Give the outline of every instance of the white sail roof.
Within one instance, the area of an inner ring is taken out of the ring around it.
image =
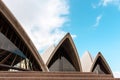
[[[86,51],[81,58],[81,61],[83,72],[90,72],[90,69],[93,63],[93,60],[90,53],[87,51]]]

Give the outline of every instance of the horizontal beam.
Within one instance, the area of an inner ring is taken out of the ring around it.
[[[1,68],[12,69],[23,71],[30,71],[30,70],[19,68],[7,65],[3,64],[0,64],[0,68],[3,69]]]

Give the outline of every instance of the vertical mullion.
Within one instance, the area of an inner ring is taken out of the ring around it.
[[[31,60],[30,57],[31,59],[31,54],[28,59],[29,59],[29,66],[31,70],[33,70],[31,64],[32,64],[30,60]]]
[[[9,32],[9,27],[8,27],[5,33],[6,37],[7,35],[8,33],[9,35],[8,30]],[[5,24],[5,26],[6,26],[6,25]]]
[[[27,69],[27,62],[25,57],[25,69]]]
[[[14,35],[14,32],[11,32],[11,36],[10,39],[11,41]]]
[[[14,42],[14,45],[16,45],[17,37],[16,35],[15,38],[13,42]]]
[[[20,51],[21,43],[22,43],[20,39],[19,41],[19,44],[18,47]]]
[[[17,55],[16,55],[11,64],[12,67],[17,57]]]

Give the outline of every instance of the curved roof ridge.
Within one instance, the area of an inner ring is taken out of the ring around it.
[[[0,0],[0,13],[2,13],[7,19],[10,23],[11,25],[12,23],[12,26],[20,36],[28,47],[31,51],[33,54],[39,65],[43,71],[48,71],[48,69],[44,63],[41,57],[36,48],[28,36],[26,32],[25,32],[23,28],[13,15],[11,12],[5,5],[2,1],[3,0]]]
[[[93,63],[93,59],[92,56],[89,51],[87,51],[90,58]]]
[[[110,74],[113,76],[113,74],[107,62],[103,56],[101,52],[98,52],[97,56],[95,58],[93,63],[91,67],[91,73],[96,63],[99,58],[104,62],[102,63],[106,66],[105,67],[109,73]]]
[[[79,65],[78,64],[80,71],[82,71],[81,64],[77,50],[71,36],[70,33],[67,33],[58,44],[55,48],[53,52],[51,54],[46,64],[47,66],[54,55],[55,53],[63,43],[66,39],[69,39],[70,43],[71,44],[73,49],[75,53],[75,57],[77,58],[77,61]]]
[[[93,62],[92,56],[91,55],[89,51],[85,51],[85,52],[81,58],[82,68],[84,72],[90,72],[90,67],[92,66]]]
[[[41,56],[45,64],[47,63],[47,61],[54,50],[55,49],[55,45],[52,45],[46,49],[44,53],[43,51],[43,55],[42,53]]]

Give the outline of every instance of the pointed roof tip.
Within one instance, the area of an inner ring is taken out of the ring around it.
[[[66,35],[70,35],[69,31],[68,33],[67,31]]]
[[[71,34],[69,33],[70,32],[66,33],[64,37],[70,36],[71,38]]]
[[[98,54],[102,54],[99,50]]]
[[[59,44],[61,44],[67,39],[69,39],[71,43],[72,42],[74,45],[75,46],[74,42],[70,33],[68,33],[70,32],[66,33],[62,39],[60,40]]]
[[[87,50],[83,53],[83,57],[85,55],[90,55],[88,56],[92,58],[91,53]]]
[[[64,39],[72,37],[70,36],[72,35],[68,32],[64,35],[63,36],[59,43],[64,40]]]
[[[100,57],[99,56],[103,57],[102,53],[101,52],[97,52],[99,53],[95,56],[98,57],[96,56]]]
[[[91,53],[87,50],[83,53],[87,53],[89,54]]]

